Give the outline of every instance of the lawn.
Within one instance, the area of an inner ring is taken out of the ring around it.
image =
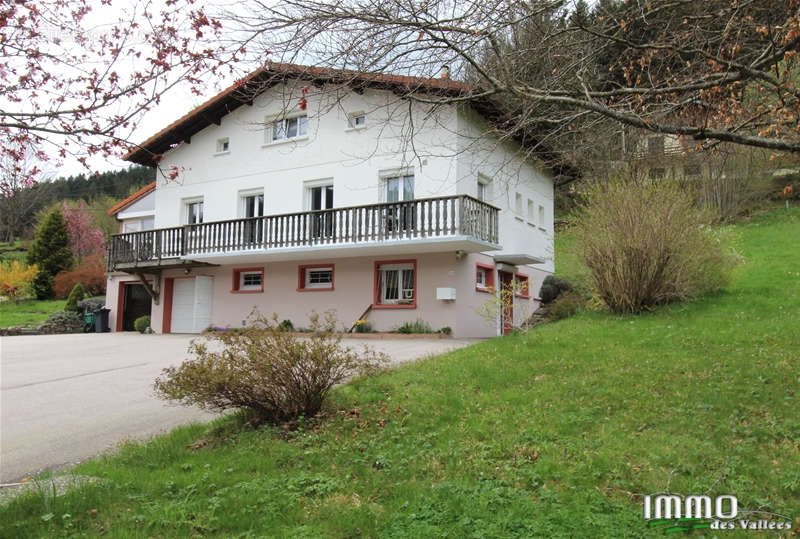
[[[52,312],[63,310],[67,300],[23,300],[18,302],[10,301],[5,301],[0,303],[0,328],[4,328],[12,326],[35,326],[45,321]]]
[[[670,306],[641,317],[588,313],[508,337],[495,339],[338,388],[327,414],[292,433],[281,429],[237,430],[235,419],[220,420],[213,431],[201,425],[182,428],[145,444],[127,444],[117,455],[80,464],[75,473],[102,478],[54,500],[40,493],[29,494],[0,509],[1,534],[10,537],[81,534],[135,537],[196,535],[306,537],[558,537],[663,536],[663,531],[648,529],[642,519],[642,494],[670,491],[685,494],[737,495],[741,510],[766,510],[794,517],[793,529],[800,527],[800,249],[800,210],[766,212],[735,228],[744,261],[728,291],[699,301]]]

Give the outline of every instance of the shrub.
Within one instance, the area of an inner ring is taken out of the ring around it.
[[[95,312],[104,307],[105,303],[105,298],[88,298],[77,302],[78,312],[87,313]]]
[[[67,311],[72,311],[76,312],[79,311],[78,302],[84,299],[85,295],[85,291],[83,285],[78,282],[73,288],[70,293],[67,300],[64,310]]]
[[[290,321],[292,320],[284,319],[286,320],[282,320],[278,326],[278,329],[291,332],[294,331],[294,327],[292,322]]]
[[[549,274],[544,280],[539,293],[539,296],[544,304],[552,303],[560,294],[573,288],[570,282],[564,279]]]
[[[735,171],[728,174],[721,172],[700,177],[690,187],[693,191],[696,205],[701,208],[711,211],[716,221],[723,222],[731,222],[764,204],[774,190],[770,179],[762,174],[747,174],[742,171]]]
[[[312,334],[299,338],[289,332],[280,330],[275,315],[270,319],[256,314],[241,332],[222,332],[209,335],[207,340],[193,340],[189,350],[195,357],[178,366],[166,368],[155,382],[156,393],[162,398],[217,411],[232,409],[244,409],[251,412],[256,422],[284,422],[301,416],[310,417],[319,412],[330,389],[351,375],[371,373],[386,357],[367,348],[360,353],[341,344],[342,337],[326,330],[334,325],[314,314],[311,318]]]
[[[374,331],[373,327],[372,327],[370,322],[362,319],[355,322],[354,328],[354,333],[373,333]]]
[[[598,185],[578,212],[576,225],[579,253],[589,272],[594,291],[611,311],[637,313],[668,302],[690,298],[721,288],[727,283],[735,259],[723,238],[717,235],[706,225],[707,216],[692,205],[690,195],[671,182],[626,182],[617,180]]]
[[[430,324],[421,319],[417,319],[416,321],[410,322],[405,322],[395,330],[396,333],[407,334],[413,334],[434,333],[434,332]]]
[[[53,283],[54,296],[58,299],[66,298],[69,293],[77,283],[81,283],[85,288],[86,293],[90,296],[100,296],[105,294],[106,279],[105,272],[105,263],[102,255],[98,254],[94,254],[86,257],[76,269],[59,272],[56,276]]]
[[[451,335],[452,333],[452,328],[448,326],[447,326],[440,328],[439,333],[446,335]]]
[[[548,307],[547,318],[554,321],[570,317],[578,312],[584,306],[584,301],[580,294],[574,291],[568,291],[559,295]]]
[[[69,239],[65,221],[60,211],[52,211],[47,215],[36,233],[36,237],[28,252],[28,263],[38,265],[39,274],[32,285],[38,299],[47,299],[53,296],[52,286],[54,277],[57,273],[70,267],[73,262],[73,256],[69,246]]]
[[[31,286],[38,273],[38,267],[34,265],[29,266],[17,260],[8,262],[0,263],[0,294],[8,297],[12,299],[23,297],[31,293]]]
[[[150,322],[151,324],[150,316],[146,315],[138,318],[134,321],[134,327],[139,333],[143,333],[147,332],[150,328]]]
[[[38,329],[39,333],[46,334],[79,333],[83,331],[84,327],[84,322],[82,318],[77,312],[69,311],[58,311],[51,314],[48,319]]]

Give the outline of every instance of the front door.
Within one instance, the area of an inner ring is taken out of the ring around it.
[[[514,316],[513,310],[514,298],[514,276],[511,272],[498,271],[501,286],[500,293],[502,305],[501,312],[501,322],[502,334],[505,335],[512,333]]]
[[[135,331],[134,323],[136,319],[142,316],[150,316],[151,312],[151,298],[142,284],[125,284],[123,291],[123,306],[122,331]]]
[[[213,295],[213,278],[209,276],[199,276],[192,278],[175,278],[172,290],[172,306],[170,330],[173,333],[199,333],[208,328],[211,322]]]

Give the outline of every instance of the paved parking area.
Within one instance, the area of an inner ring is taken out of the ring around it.
[[[179,363],[187,357],[187,347],[193,335],[141,335],[134,333],[0,337],[0,483],[11,482],[46,469],[65,467],[113,448],[122,440],[146,438],[185,423],[207,420],[214,416],[200,410],[167,404],[154,397],[151,384],[164,367]],[[347,344],[359,346],[365,344],[390,355],[393,363],[406,362],[468,345],[475,341],[450,339],[384,339],[376,340],[346,339]]]

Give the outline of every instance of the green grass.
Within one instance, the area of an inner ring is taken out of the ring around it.
[[[5,301],[0,304],[0,328],[4,328],[12,326],[35,326],[45,321],[52,312],[63,310],[67,300],[23,300],[18,302],[10,301]]]
[[[742,509],[762,509],[800,518],[800,248],[800,210],[767,212],[736,228],[745,261],[728,291],[696,302],[673,305],[641,317],[587,313],[523,333],[486,342],[339,388],[325,419],[291,434],[278,429],[236,431],[234,419],[221,420],[218,434],[208,435],[204,426],[184,427],[144,445],[127,444],[118,455],[81,464],[75,472],[100,477],[105,483],[85,486],[57,499],[39,494],[27,495],[0,509],[3,536],[98,535],[133,537],[201,535],[303,537],[596,537],[663,536],[661,531],[648,530],[641,517],[641,494],[661,492],[735,494]],[[210,446],[189,448],[198,439],[209,439]]]

